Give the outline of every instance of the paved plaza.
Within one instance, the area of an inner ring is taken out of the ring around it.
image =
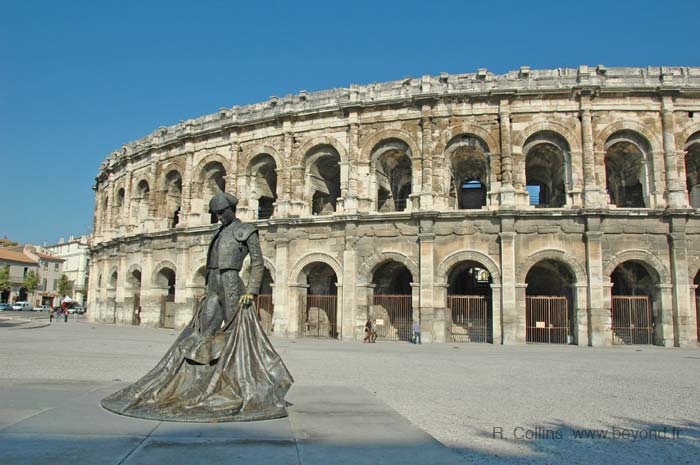
[[[639,346],[604,348],[532,345],[505,346],[454,344],[358,343],[305,339],[272,339],[297,381],[288,395],[290,418],[256,423],[201,425],[156,422],[122,417],[103,411],[97,403],[104,396],[145,374],[159,359],[177,334],[174,330],[92,324],[82,319],[49,323],[45,313],[17,316],[0,315],[0,447],[4,463],[414,463],[545,464],[696,463],[700,454],[700,350]]]

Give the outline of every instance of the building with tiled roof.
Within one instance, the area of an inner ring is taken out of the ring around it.
[[[30,271],[38,273],[39,264],[37,260],[28,256],[22,251],[18,251],[13,248],[0,248],[0,267],[7,267],[9,272],[9,288],[4,289],[0,289],[0,302],[5,303],[12,303],[18,301],[26,301],[30,299],[30,294],[24,286],[24,280]]]

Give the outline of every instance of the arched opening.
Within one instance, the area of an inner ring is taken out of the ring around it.
[[[522,148],[525,156],[526,188],[530,197],[530,205],[540,208],[555,208],[564,207],[566,200],[567,162],[569,158],[569,146],[565,139],[553,131],[541,131],[529,137]]]
[[[625,130],[617,132],[610,137],[605,145],[605,159],[606,187],[610,198],[610,202],[618,207],[631,208],[642,208],[650,206],[649,197],[651,173],[648,169],[650,149],[648,142],[637,133]]]
[[[16,300],[14,301],[20,301],[25,302],[23,301],[28,301],[28,292],[27,288],[21,286],[18,292],[18,296]]]
[[[180,220],[181,203],[182,193],[182,181],[180,173],[172,169],[165,177],[165,199],[164,203],[165,211],[165,215],[168,220],[169,227],[173,228],[177,226]]]
[[[251,205],[257,213],[257,218],[262,219],[270,218],[274,212],[274,205],[277,200],[277,169],[275,161],[271,155],[263,153],[258,155],[251,161],[250,168],[251,181],[250,192],[250,199]]]
[[[306,287],[306,292],[300,296],[300,335],[304,337],[331,338],[338,338],[337,317],[337,277],[334,271],[328,264],[321,262],[314,262],[305,266],[300,277],[300,284]]]
[[[377,195],[376,199],[377,211],[385,212],[402,211],[406,209],[409,197],[412,191],[412,174],[411,151],[406,143],[398,139],[390,139],[381,142],[372,151],[371,159]]]
[[[175,324],[175,304],[176,282],[176,274],[174,270],[168,267],[163,267],[157,273],[155,281],[155,287],[160,291],[161,297],[161,311],[160,326],[166,328],[174,328]]]
[[[102,219],[101,230],[106,230],[108,226],[109,222],[108,200],[108,199],[107,195],[105,195],[102,201]]]
[[[218,222],[218,218],[214,212],[209,212],[208,205],[208,201],[218,193],[226,191],[226,170],[220,162],[216,161],[212,161],[205,164],[200,173],[201,193],[201,197],[203,200],[204,210],[202,214],[204,218],[209,213],[210,224],[214,224]]]
[[[127,283],[128,289],[131,293],[132,297],[132,325],[140,325],[141,321],[141,290],[142,274],[140,269],[133,269],[130,273],[127,279]]]
[[[656,272],[644,262],[636,260],[628,260],[617,266],[610,277],[612,284],[612,300],[611,305],[613,340],[613,344],[654,344],[656,339],[657,316],[660,303],[659,281]]]
[[[445,152],[450,168],[450,183],[448,191],[450,205],[457,209],[479,209],[486,205],[486,198],[489,181],[488,146],[479,138],[468,135],[463,135],[452,140],[448,145]]]
[[[332,147],[328,145],[323,145],[315,148],[307,154],[305,162],[305,168],[306,178],[305,187],[306,197],[311,207],[311,215],[329,215],[335,212],[336,208],[337,200],[340,196],[340,157],[337,151]]]
[[[544,259],[532,266],[526,276],[526,342],[535,343],[569,344],[575,342],[575,310],[574,306],[575,278],[568,266],[559,261],[551,259]]]
[[[463,261],[453,266],[448,275],[447,306],[450,317],[448,328],[452,342],[493,342],[492,319],[492,277],[483,265],[474,261]]]
[[[413,278],[407,267],[400,262],[389,260],[379,266],[373,274],[372,282],[374,289],[368,319],[375,320],[377,331],[377,339],[392,341],[412,341],[413,312],[412,303],[412,286]]]
[[[690,137],[685,145],[685,152],[686,184],[690,206],[694,208],[700,208],[700,132],[694,134]]]
[[[135,198],[134,199],[134,208],[133,213],[135,224],[139,224],[143,220],[149,218],[149,204],[150,188],[148,182],[145,180],[141,180],[137,185]]]
[[[199,301],[206,293],[206,284],[207,270],[206,266],[201,266],[195,273],[192,280],[192,293],[195,301]]]
[[[125,190],[124,188],[120,188],[117,193],[116,200],[116,205],[118,214],[119,213],[121,213],[124,207],[125,199]]]
[[[11,303],[9,299],[10,299],[10,291],[8,290],[2,290],[0,293],[0,303]]]

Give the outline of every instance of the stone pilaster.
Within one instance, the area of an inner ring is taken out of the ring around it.
[[[580,97],[580,105],[581,127],[583,170],[583,175],[584,193],[583,191],[584,205],[587,208],[598,208],[607,203],[601,196],[601,191],[596,179],[595,152],[594,154],[593,133],[590,93],[582,93]]]
[[[291,324],[294,319],[290,313],[293,307],[289,303],[290,294],[289,289],[289,241],[285,236],[287,231],[280,228],[275,243],[275,285],[273,289],[273,297],[274,311],[272,325],[273,323],[273,333],[281,335],[289,335],[292,330]]]
[[[503,340],[503,344],[525,343],[525,330],[524,313],[519,316],[516,298],[515,250],[515,240],[516,234],[513,229],[513,220],[509,218],[502,221],[502,230],[499,234],[500,244],[501,268],[502,282],[501,297]]]
[[[340,337],[343,340],[353,340],[355,336],[356,321],[358,318],[356,311],[356,295],[355,291],[357,282],[358,269],[357,258],[357,252],[355,248],[356,239],[354,235],[355,226],[349,224],[346,228],[346,234],[345,249],[343,253],[343,261],[342,280],[343,286],[341,295],[341,289],[338,289],[338,297],[342,302],[342,319]]]
[[[612,323],[610,313],[610,290],[605,284],[609,284],[609,277],[603,276],[603,268],[602,245],[603,233],[600,229],[600,217],[587,217],[587,230],[585,234],[586,252],[586,261],[588,280],[588,325],[587,332],[589,341],[579,340],[579,345],[586,343],[591,346],[608,346],[612,344]]]
[[[500,205],[506,207],[514,207],[515,203],[515,194],[513,174],[513,159],[511,137],[510,103],[509,99],[501,99],[499,105],[499,121],[501,154],[501,186]]]
[[[432,109],[430,105],[423,105],[421,112],[422,144],[422,152],[421,156],[422,164],[422,183],[420,191],[419,209],[424,210],[429,210],[433,208],[433,174],[433,166],[434,146],[432,138],[433,129],[432,114]]]
[[[435,243],[434,220],[430,218],[425,218],[420,220],[420,232],[418,236],[419,254],[420,258],[419,267],[419,276],[413,278],[414,311],[413,320],[416,321],[425,322],[430,325],[429,339],[433,339],[436,334],[437,328],[432,328],[434,320],[434,283],[435,270],[434,247]],[[416,295],[418,298],[418,303],[419,313],[416,312],[415,299]],[[415,292],[417,287],[418,292]]]
[[[359,125],[357,112],[351,112],[348,118],[350,122],[348,129],[348,159],[349,163],[348,172],[348,181],[344,204],[344,211],[347,213],[356,213],[358,208],[358,175],[356,162],[360,156],[359,135]]]
[[[692,284],[688,273],[687,244],[685,228],[685,219],[680,217],[671,218],[671,231],[669,235],[669,242],[671,263],[673,302],[674,345],[682,347],[695,346],[697,342],[696,315],[694,303],[690,298],[688,290]]]
[[[192,226],[203,223],[199,216],[204,212],[196,212],[192,211],[192,198],[194,193],[192,188],[193,180],[193,176],[196,177],[196,175],[193,171],[193,166],[194,152],[187,152],[185,160],[185,168],[182,174],[182,189],[180,207],[180,222],[177,226]],[[198,192],[202,192],[201,188]]]
[[[682,181],[679,176],[678,163],[678,157],[676,152],[675,131],[675,122],[673,110],[673,97],[669,95],[663,95],[661,103],[663,135],[663,141],[665,165],[666,177],[666,185],[669,207],[674,208],[688,208],[688,198]]]

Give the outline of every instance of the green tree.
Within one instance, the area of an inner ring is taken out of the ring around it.
[[[73,290],[73,281],[69,280],[66,274],[62,274],[58,282],[58,288],[59,294],[64,295],[71,295]]]
[[[39,283],[39,279],[37,274],[33,271],[29,271],[24,279],[23,285],[27,290],[29,292],[34,292],[37,288]]]
[[[6,266],[0,267],[0,291],[6,291],[11,289],[10,284],[10,283],[9,265],[4,265]]]

